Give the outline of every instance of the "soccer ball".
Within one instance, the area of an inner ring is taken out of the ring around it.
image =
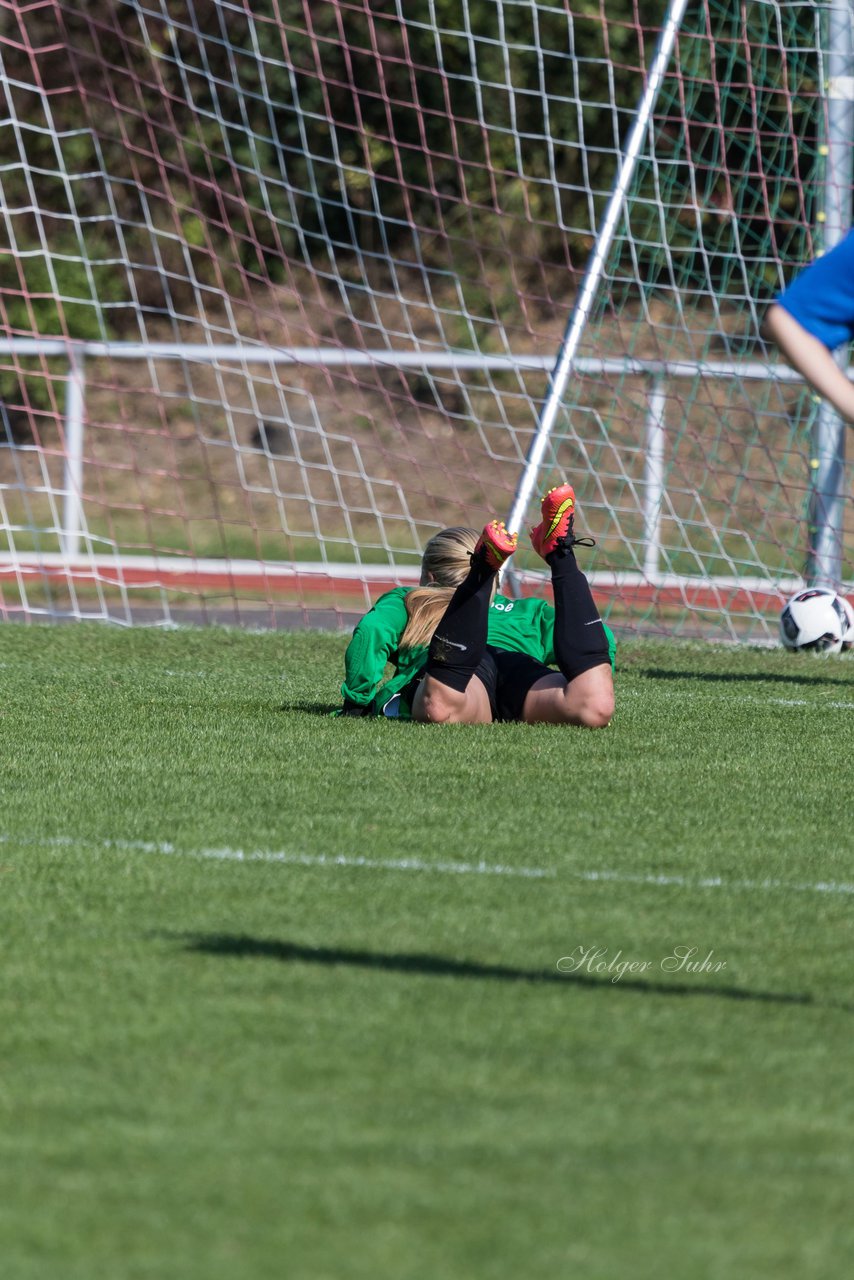
[[[799,592],[788,601],[780,616],[780,634],[783,645],[788,649],[798,651],[809,651],[833,654],[839,653],[843,643],[843,631],[846,627],[846,615],[841,601],[833,590],[813,588]]]
[[[842,650],[847,651],[854,647],[854,608],[845,596],[837,595],[836,600],[837,606],[841,610],[842,624]]]

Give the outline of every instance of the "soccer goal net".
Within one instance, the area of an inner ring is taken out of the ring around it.
[[[620,627],[671,634],[763,639],[774,631],[780,600],[808,574],[818,465],[814,440],[820,406],[761,341],[762,310],[794,270],[823,248],[829,197],[852,144],[828,123],[853,82],[828,68],[829,3],[689,3],[655,92],[630,172],[623,157],[668,17],[656,3],[506,0],[106,0],[0,1],[0,608],[3,616],[346,625],[390,584],[416,582],[421,546],[439,528],[517,512],[520,525],[537,520],[536,494],[567,476],[578,492],[578,528],[598,540],[584,563],[603,613]],[[609,211],[616,214],[566,378],[555,395],[553,371]],[[514,590],[543,591],[542,564],[522,550]],[[834,484],[849,493],[851,480],[837,456]],[[551,393],[548,439],[537,437]]]

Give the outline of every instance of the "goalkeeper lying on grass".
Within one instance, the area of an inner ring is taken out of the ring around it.
[[[532,546],[551,568],[554,608],[541,600],[510,600],[496,593],[497,572],[516,549],[516,538],[494,519],[480,533],[470,528],[447,528],[433,537],[424,550],[420,587],[395,589],[382,596],[357,626],[346,652],[343,715],[382,715],[432,723],[488,723],[496,720],[572,724],[595,728],[607,726],[614,711],[613,669],[615,637],[600,619],[586,578],[575,561],[574,546],[591,542],[573,536],[574,492],[568,483],[548,492],[542,503],[542,522],[531,531]],[[387,662],[394,666],[395,674],[380,687]]]

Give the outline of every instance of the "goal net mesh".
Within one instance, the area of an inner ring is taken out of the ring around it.
[[[423,542],[444,525],[481,523],[509,511],[665,17],[658,3],[509,0],[310,0],[33,0],[25,6],[0,0],[0,608],[3,616],[347,626],[388,585],[415,582]],[[571,478],[578,496],[577,528],[598,540],[583,562],[604,615],[621,629],[758,640],[773,635],[781,598],[800,583],[807,552],[813,396],[764,347],[758,332],[764,307],[794,270],[820,249],[826,107],[821,4],[691,4],[652,116],[536,489]],[[519,590],[544,591],[543,564],[520,550]]]

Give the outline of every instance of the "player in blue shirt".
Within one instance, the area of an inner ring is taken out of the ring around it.
[[[770,307],[764,321],[763,332],[777,344],[787,360],[823,398],[830,402],[848,422],[854,424],[854,385],[835,361],[832,352],[854,339],[854,229],[839,244],[804,268]]]

